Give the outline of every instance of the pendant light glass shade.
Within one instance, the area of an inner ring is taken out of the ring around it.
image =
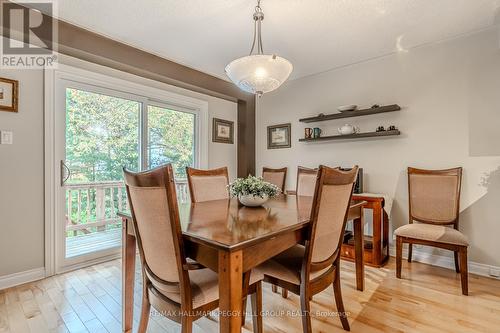
[[[225,70],[229,78],[242,90],[259,95],[275,90],[283,83],[287,80],[292,71],[293,67],[289,61],[281,57],[273,55],[259,55],[251,55],[236,59],[226,66]]]
[[[264,14],[260,6],[260,0],[258,0],[253,16],[254,24],[254,37],[250,55],[243,57],[234,60],[226,66],[225,71],[227,75],[238,87],[244,91],[256,94],[259,96],[265,93],[275,90],[288,79],[293,69],[292,64],[287,60],[276,55],[266,55],[263,51],[261,31],[261,24],[264,19]],[[257,49],[257,53],[253,54],[255,48]]]

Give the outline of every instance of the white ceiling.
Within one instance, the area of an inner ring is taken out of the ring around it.
[[[261,5],[265,14],[263,25],[263,44],[265,53],[275,53],[290,60],[295,67],[291,78],[297,78],[399,51],[403,51],[416,46],[445,39],[491,26],[498,17],[499,0],[262,0]],[[224,66],[235,58],[248,54],[251,43],[253,30],[252,16],[256,1],[247,0],[58,0],[58,12],[61,19],[210,74],[225,78]]]

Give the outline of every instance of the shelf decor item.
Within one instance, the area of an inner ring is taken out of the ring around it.
[[[264,14],[260,6],[260,0],[258,0],[253,16],[254,24],[254,34],[253,43],[249,55],[234,60],[226,66],[225,71],[228,76],[241,90],[255,94],[260,97],[263,94],[275,90],[288,79],[293,69],[292,65],[287,59],[280,57],[275,54],[264,54],[262,44],[261,25],[264,18]],[[256,54],[253,53],[256,48]]]
[[[359,127],[350,124],[346,124],[341,127],[338,128],[338,133],[341,135],[350,135],[355,134],[360,132],[360,131]]]
[[[261,177],[257,177],[249,175],[247,178],[239,178],[228,185],[230,194],[233,197],[237,197],[241,204],[248,207],[258,207],[265,203],[269,198],[273,198],[280,194],[280,189],[275,185],[264,181]]]
[[[18,112],[18,81],[5,78],[0,78],[0,111],[14,112]]]
[[[267,135],[268,149],[291,148],[291,124],[289,123],[287,124],[282,124],[278,125],[268,126],[267,131]]]
[[[232,144],[234,143],[234,122],[217,118],[213,118],[212,135],[212,142]]]
[[[355,111],[357,109],[357,105],[343,105],[345,106],[341,106],[337,107],[337,110],[340,112],[346,112]]]

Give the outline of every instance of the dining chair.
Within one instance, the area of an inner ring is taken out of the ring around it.
[[[186,166],[186,170],[190,193],[191,201],[193,202],[201,202],[213,200],[229,199],[228,184],[229,184],[228,171],[227,167],[223,167],[215,169],[205,170],[197,169]]]
[[[262,177],[264,181],[268,182],[275,185],[280,188],[283,193],[285,193],[285,188],[287,171],[287,167],[275,169],[266,167],[263,167],[262,173]]]
[[[257,267],[256,271],[264,275],[264,281],[280,287],[300,296],[303,329],[304,333],[311,333],[310,298],[333,284],[334,296],[341,323],[344,330],[351,330],[345,312],[341,293],[340,272],[340,252],[350,203],[358,169],[357,165],[349,171],[343,171],[323,166],[320,166],[318,173],[318,181],[316,182],[310,219],[311,223],[309,236],[304,245],[297,245],[289,249]],[[297,200],[304,200],[304,196],[297,196]]]
[[[316,168],[313,169],[300,166],[298,166],[297,171],[296,191],[287,191],[286,193],[290,195],[305,196],[313,196],[314,194],[317,179],[318,169]],[[288,298],[288,292],[286,289],[282,289],[281,292],[283,298]],[[278,293],[278,288],[276,285],[272,285],[272,290],[274,293]]]
[[[462,295],[468,295],[468,276],[467,257],[468,241],[466,236],[459,231],[459,208],[462,171],[461,167],[443,170],[424,170],[408,167],[409,214],[409,224],[402,226],[395,230],[396,240],[396,278],[401,278],[403,244],[408,242],[408,262],[412,261],[412,245],[416,244],[432,246],[453,251],[456,272],[461,274]]]
[[[296,190],[287,192],[289,194],[294,194],[302,196],[313,196],[314,194],[317,177],[318,169],[316,168],[313,169],[300,166],[297,167],[297,173]]]
[[[218,274],[187,258],[185,254],[175,187],[173,171],[170,163],[152,170],[138,173],[134,173],[124,169],[125,184],[138,245],[143,277],[142,306],[138,330],[139,333],[146,332],[149,319],[151,306],[161,314],[181,324],[181,332],[186,333],[192,332],[192,322],[218,307],[219,297]],[[247,281],[251,285],[245,288],[251,295],[253,307],[258,317],[260,314],[259,302],[260,282],[255,274],[253,279],[248,275]]]

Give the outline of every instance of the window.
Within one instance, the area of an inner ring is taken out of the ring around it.
[[[147,127],[148,132],[147,153],[148,160],[147,164],[150,168],[158,166],[165,163],[172,163],[175,173],[176,179],[184,179],[187,177],[185,167],[195,165],[195,149],[196,127],[196,119],[195,114],[186,112],[179,111],[164,107],[149,105],[147,111],[148,126]]]

